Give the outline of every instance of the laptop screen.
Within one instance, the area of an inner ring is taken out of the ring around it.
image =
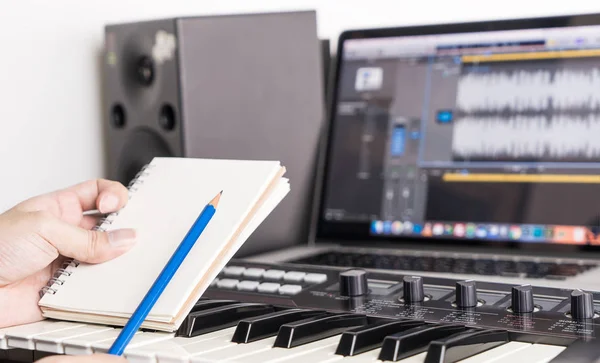
[[[516,243],[600,244],[598,234],[600,203],[600,25],[518,29],[512,24],[512,29],[424,34],[394,35],[394,30],[350,33],[340,39],[336,79],[321,209],[320,234],[329,237],[372,239],[394,239],[508,241]]]

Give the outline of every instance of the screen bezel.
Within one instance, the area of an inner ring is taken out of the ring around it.
[[[493,31],[562,28],[591,25],[600,25],[600,13],[592,13],[528,18],[504,19],[500,20],[434,24],[380,28],[355,29],[342,32],[338,38],[335,57],[335,64],[330,68],[332,72],[328,80],[329,86],[327,108],[327,123],[324,131],[318,177],[312,232],[314,243],[334,243],[348,245],[365,245],[381,247],[393,247],[400,248],[411,245],[417,245],[421,248],[434,248],[440,246],[456,248],[477,246],[486,248],[513,249],[524,249],[548,253],[559,252],[600,251],[600,246],[547,243],[534,243],[510,241],[444,238],[405,236],[374,236],[369,233],[369,223],[330,222],[324,218],[325,196],[327,192],[328,171],[331,160],[332,141],[335,128],[335,109],[337,102],[340,77],[340,68],[343,62],[343,47],[347,40],[448,34],[457,33],[472,33]]]

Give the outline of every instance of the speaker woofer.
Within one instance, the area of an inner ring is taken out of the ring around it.
[[[124,146],[121,151],[120,161],[118,166],[117,175],[117,180],[126,185],[132,180],[139,171],[155,157],[171,157],[175,155],[162,137],[152,130],[144,127],[132,131]]]

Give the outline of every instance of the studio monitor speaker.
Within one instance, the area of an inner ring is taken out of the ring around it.
[[[286,176],[290,178],[291,191],[285,199],[255,232],[237,255],[243,255],[306,241],[319,140],[325,119],[325,73],[328,68],[329,45],[318,39],[315,11],[187,17],[106,25],[103,83],[108,177],[127,184],[143,166],[156,156],[280,160],[287,168]]]

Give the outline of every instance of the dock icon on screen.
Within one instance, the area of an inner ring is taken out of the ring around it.
[[[357,70],[355,85],[355,91],[370,91],[377,90],[381,89],[382,85],[383,77],[383,72],[382,68],[376,67],[362,67]]]

